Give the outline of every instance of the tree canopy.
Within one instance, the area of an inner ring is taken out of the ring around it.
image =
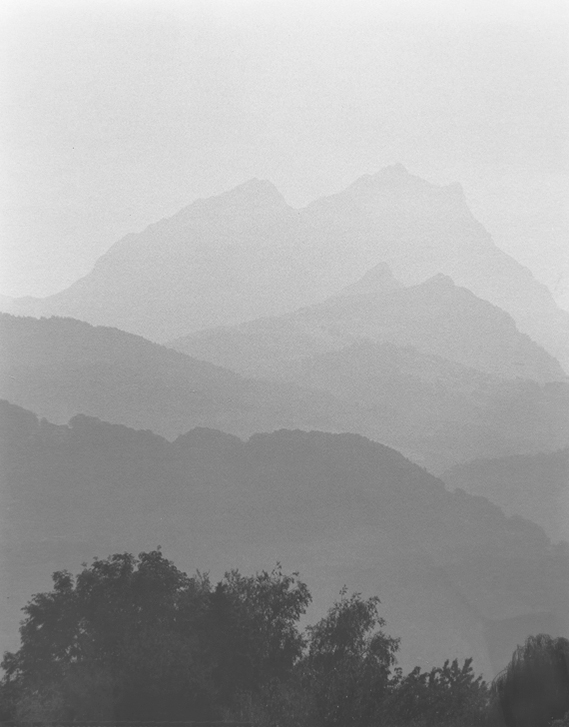
[[[35,595],[24,608],[25,617],[21,626],[21,647],[17,653],[6,653],[2,665],[5,672],[2,688],[4,709],[19,719],[84,719],[153,720],[213,719],[221,717],[223,707],[230,707],[238,691],[257,689],[265,680],[284,677],[301,654],[304,642],[296,624],[311,599],[306,586],[293,575],[285,575],[280,568],[246,577],[233,570],[214,588],[207,577],[199,574],[189,578],[157,550],[136,556],[126,553],[95,561],[75,578],[67,572],[55,572],[52,591]]]
[[[506,727],[549,727],[553,721],[569,717],[569,640],[565,638],[554,638],[544,633],[527,639],[525,643],[517,648],[508,666],[495,680],[493,688],[499,703]]]
[[[95,560],[75,577],[65,571],[54,572],[52,590],[34,595],[23,610],[20,650],[3,655],[4,675],[0,684],[0,719],[30,721],[68,720],[141,721],[244,720],[260,727],[422,727],[545,727],[566,725],[569,712],[569,641],[541,635],[530,639],[516,651],[508,667],[490,686],[474,673],[470,658],[461,665],[455,660],[423,672],[418,666],[406,675],[396,664],[400,640],[385,633],[379,598],[343,591],[319,622],[302,630],[300,625],[312,597],[297,573],[286,574],[280,566],[248,576],[232,569],[215,585],[200,571],[191,577],[177,568],[159,549],[134,556],[126,552]]]

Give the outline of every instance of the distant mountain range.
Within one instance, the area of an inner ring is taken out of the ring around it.
[[[65,568],[77,571],[82,560],[126,550],[135,552],[160,546],[181,568],[211,570],[214,577],[235,566],[246,572],[281,561],[286,570],[298,569],[315,595],[314,613],[321,612],[343,585],[380,597],[389,632],[403,637],[402,662],[404,666],[439,664],[446,658],[474,656],[476,669],[490,675],[507,662],[520,634],[532,628],[567,630],[567,584],[569,580],[569,545],[552,546],[541,528],[520,518],[510,519],[484,498],[446,490],[444,484],[391,449],[355,435],[289,431],[255,435],[246,442],[217,431],[196,428],[171,443],[154,434],[106,423],[81,415],[62,427],[39,420],[30,412],[4,402],[0,406],[1,453],[3,465],[1,526],[3,600],[1,630],[4,647],[14,646],[19,607],[35,592],[48,588],[50,571]]]
[[[197,425],[218,428],[243,436],[259,431],[270,431],[281,427],[322,428],[337,431],[361,426],[357,405],[345,405],[324,392],[313,392],[285,382],[281,385],[243,377],[226,369],[201,361],[117,329],[93,326],[73,319],[44,319],[22,318],[0,313],[0,395],[34,411],[54,422],[63,423],[78,413],[101,417],[109,421],[143,429],[150,429],[171,439]]]
[[[452,488],[461,488],[472,494],[484,496],[501,507],[507,515],[516,515],[530,519],[544,528],[550,538],[569,542],[569,448],[560,451],[533,455],[518,455],[496,459],[480,459],[459,465],[442,474],[441,478]]]
[[[507,380],[407,347],[358,340],[350,345],[345,332],[353,323],[340,320],[334,333],[334,316],[348,298],[338,298],[327,315],[325,305],[305,326],[302,319],[288,318],[282,330],[271,322],[259,341],[275,356],[258,357],[266,379],[247,377],[119,330],[94,326],[71,319],[36,319],[0,314],[0,396],[60,425],[80,413],[140,429],[148,429],[171,439],[196,426],[212,427],[241,436],[283,428],[318,429],[335,432],[354,432],[394,447],[435,473],[472,458],[552,450],[569,446],[569,385],[562,382],[539,383],[528,380]],[[538,372],[555,371],[554,361],[523,336],[521,340],[529,345],[525,361]],[[226,354],[249,356],[249,339],[239,346],[230,339]],[[320,350],[325,351],[310,357],[280,361],[279,356],[289,347],[294,357]],[[480,338],[480,346],[492,352],[493,346]]]
[[[290,207],[271,183],[255,179],[219,196],[195,202],[172,217],[151,225],[141,233],[127,235],[100,258],[91,272],[64,291],[44,299],[21,298],[8,305],[10,311],[26,315],[51,315],[70,316],[94,323],[113,326],[163,342],[197,330],[218,325],[232,325],[264,315],[276,315],[322,300],[353,282],[378,263],[386,262],[405,285],[415,285],[439,273],[452,277],[454,282],[511,314],[521,331],[530,335],[569,370],[569,314],[558,308],[547,288],[536,281],[528,270],[497,248],[487,231],[472,217],[459,184],[440,188],[408,173],[400,164],[361,178],[344,191],[316,201],[299,211]]]
[[[325,301],[279,317],[266,317],[237,326],[206,330],[174,340],[169,345],[188,354],[225,366],[248,375],[268,375],[283,362],[334,351],[361,340],[369,340],[413,347],[422,353],[437,356],[473,369],[509,379],[524,378],[541,382],[568,380],[557,360],[517,329],[514,320],[499,308],[477,297],[469,291],[455,285],[449,277],[439,274],[423,283],[406,288],[397,282],[384,263],[367,272],[362,279]]]
[[[314,591],[316,612],[331,602],[342,585],[381,596],[390,634],[402,635],[405,667],[474,655],[476,668],[492,674],[509,660],[513,648],[533,631],[569,634],[569,532],[565,518],[569,510],[569,317],[527,270],[499,249],[469,210],[459,185],[438,188],[396,165],[360,179],[345,190],[295,211],[268,181],[253,180],[219,196],[195,202],[171,217],[117,242],[84,278],[50,298],[0,301],[0,361],[1,509],[0,514],[1,640],[14,647],[18,610],[34,591],[50,587],[49,572],[116,551],[147,550],[159,544],[186,569],[261,568],[280,560],[287,569],[298,569]]]

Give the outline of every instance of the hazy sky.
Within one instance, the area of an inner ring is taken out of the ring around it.
[[[569,305],[569,215],[568,208],[569,28],[565,2],[404,2],[296,2],[284,0],[182,2],[2,2],[0,12],[2,127],[0,146],[2,172],[0,293],[45,295],[62,288],[89,270],[96,257],[120,237],[174,212],[198,197],[213,195],[255,176],[272,180],[290,203],[297,206],[343,187],[359,176],[400,160],[414,173],[436,182],[461,181],[475,213],[494,235],[497,243],[533,269]]]

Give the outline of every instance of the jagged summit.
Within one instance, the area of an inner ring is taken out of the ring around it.
[[[421,285],[426,288],[426,287],[441,288],[453,288],[457,287],[453,279],[449,276],[443,273],[438,273],[426,279]]]
[[[393,275],[391,270],[387,263],[383,262],[377,265],[365,273],[365,275],[354,283],[341,290],[338,296],[371,295],[388,292],[402,288],[403,286]]]
[[[445,185],[436,184],[410,173],[403,164],[398,163],[383,168],[373,174],[366,174],[361,176],[347,188],[353,192],[362,191],[377,191],[384,192],[390,189],[400,192],[407,189],[411,192],[422,195],[426,195],[430,198],[452,199],[466,206],[466,197],[462,186],[458,181]]]
[[[365,174],[358,178],[351,186],[364,183],[371,184],[383,181],[388,181],[409,180],[412,176],[405,166],[399,162],[382,168],[373,174]]]
[[[274,184],[267,180],[253,178],[225,192],[210,198],[198,200],[185,209],[208,212],[214,209],[239,209],[250,210],[254,208],[281,207],[288,207],[286,201]]]
[[[377,180],[382,179],[399,180],[408,179],[413,176],[402,163],[394,163],[396,164],[389,165],[381,169],[373,175],[371,175],[373,179]]]
[[[247,200],[252,201],[272,201],[285,202],[284,198],[280,192],[273,183],[265,179],[253,178],[220,195],[221,199],[231,199],[237,201]]]
[[[291,209],[277,187],[266,179],[253,178],[245,182],[217,195],[198,199],[191,203],[167,220],[164,220],[156,224],[164,224],[169,228],[175,229],[178,224],[185,225],[195,220],[229,218],[239,218],[278,213]]]
[[[443,225],[450,221],[462,220],[472,224],[473,217],[468,207],[466,197],[460,184],[455,182],[447,185],[435,184],[411,173],[400,163],[383,168],[374,174],[364,175],[356,180],[344,191],[313,204],[317,207],[323,205],[330,209],[351,209],[384,220],[393,220],[395,224],[400,224],[403,218],[414,218],[422,223],[427,221],[433,224]]]
[[[299,210],[289,206],[273,183],[256,177],[215,197],[196,201],[171,218],[157,222],[139,234],[121,239],[101,257],[90,273],[61,293],[38,301],[20,300],[10,306],[11,311],[29,315],[62,315],[116,327],[160,341],[171,340],[201,329],[285,313],[333,296],[384,260],[402,286],[414,286],[439,272],[450,275],[456,284],[512,314],[519,327],[569,367],[569,316],[556,307],[552,296],[526,269],[495,246],[490,235],[472,214],[459,184],[436,185],[411,173],[401,164],[395,164],[362,177],[343,191],[320,199]],[[380,284],[367,276],[360,286]]]
[[[411,174],[403,164],[397,163],[383,168],[372,174],[364,174],[354,181],[348,188],[348,190],[369,189],[392,186],[407,185],[415,181],[425,182]]]

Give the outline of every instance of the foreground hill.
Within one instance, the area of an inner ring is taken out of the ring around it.
[[[196,201],[169,219],[158,221],[139,234],[127,235],[99,259],[92,271],[67,289],[44,300],[27,298],[14,301],[12,311],[20,314],[73,316],[93,323],[115,326],[162,342],[202,328],[237,323],[263,315],[279,314],[321,300],[358,279],[371,267],[385,260],[405,285],[417,284],[440,272],[451,277],[456,283],[511,313],[522,331],[541,344],[568,368],[569,364],[569,315],[558,308],[546,287],[538,283],[528,270],[497,248],[487,231],[474,218],[458,185],[438,187],[408,173],[402,166],[397,165],[363,177],[338,194],[315,201],[302,210],[292,209],[270,182],[254,180],[214,198]]]
[[[2,592],[10,596],[3,604],[2,637],[6,646],[14,646],[18,608],[34,592],[47,588],[51,569],[66,567],[76,571],[82,559],[118,551],[137,551],[159,545],[185,569],[211,569],[216,577],[222,569],[233,566],[249,571],[281,561],[286,569],[299,569],[316,596],[315,611],[326,606],[343,585],[381,596],[390,633],[403,635],[403,665],[440,663],[444,658],[474,656],[476,667],[488,673],[507,662],[520,631],[535,626],[567,632],[567,584],[569,580],[569,552],[565,546],[553,547],[540,527],[519,518],[509,519],[486,499],[444,489],[443,483],[389,448],[355,435],[289,431],[255,435],[247,442],[213,430],[195,429],[171,443],[155,435],[77,415],[67,426],[53,425],[7,402],[0,407],[2,442]]]
[[[309,361],[281,368],[282,381],[266,381],[246,377],[115,329],[96,327],[71,319],[39,319],[14,317],[0,314],[0,395],[59,424],[80,413],[115,423],[152,431],[171,439],[196,426],[208,426],[242,436],[284,427],[358,433],[396,448],[433,471],[441,471],[459,462],[479,457],[544,451],[569,445],[569,385],[554,382],[544,385],[529,381],[508,382],[435,358],[388,346],[359,345]]]
[[[476,495],[483,495],[497,504],[508,514],[525,517],[537,523],[555,540],[563,539],[569,542],[569,448],[555,452],[532,455],[519,455],[495,459],[475,460],[455,467],[442,474],[441,478],[452,488],[458,487]]]
[[[394,343],[400,346],[412,346],[423,353],[439,356],[464,366],[505,378],[526,378],[541,382],[567,379],[557,360],[518,330],[511,316],[463,288],[456,286],[450,278],[440,274],[420,284],[406,288],[397,284],[388,267],[384,263],[371,270],[358,282],[325,301],[279,317],[265,317],[233,327],[206,330],[174,340],[169,345],[188,354],[225,366],[248,375],[266,375],[283,361],[340,349],[360,339]]]

